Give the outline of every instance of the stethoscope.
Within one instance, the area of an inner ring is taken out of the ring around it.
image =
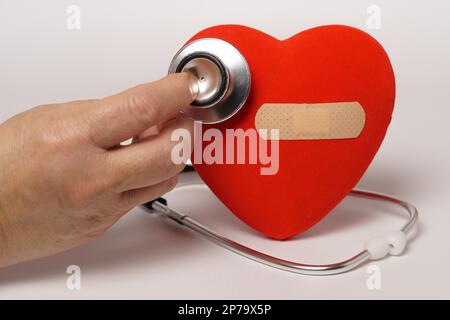
[[[251,77],[249,68],[243,55],[233,46],[229,43],[219,39],[207,38],[194,41],[181,48],[170,63],[169,73],[190,72],[196,77],[199,92],[195,101],[182,111],[195,120],[205,123],[216,123],[224,121],[230,118],[242,108],[249,94]],[[265,254],[240,244],[220,235],[186,215],[169,207],[166,201],[163,197],[147,203],[142,206],[150,212],[172,220],[205,237],[211,241],[237,254],[266,265],[283,270],[306,275],[331,275],[343,273],[351,270],[370,260],[377,260],[390,255],[399,255],[403,253],[408,241],[407,236],[413,228],[418,219],[418,211],[412,204],[384,194],[355,189],[350,192],[349,196],[384,202],[399,206],[405,210],[408,215],[406,222],[398,231],[391,232],[383,237],[375,237],[369,240],[362,251],[348,259],[335,263],[315,265],[285,260]],[[204,184],[201,182],[177,186],[179,190],[193,185]],[[193,171],[193,166],[187,166],[185,171]]]

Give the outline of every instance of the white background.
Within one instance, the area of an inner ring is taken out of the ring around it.
[[[362,28],[379,40],[390,55],[396,74],[398,95],[393,119],[384,143],[358,187],[392,194],[415,203],[421,212],[420,225],[405,255],[375,262],[381,269],[381,290],[368,290],[366,266],[347,274],[330,277],[308,277],[271,269],[228,252],[176,226],[145,214],[142,209],[136,208],[101,238],[69,252],[0,270],[0,298],[179,298],[333,298],[450,298],[450,204],[450,149],[449,145],[450,107],[450,6],[448,1],[244,1],[240,0],[212,1],[140,1],[44,0],[38,1],[0,0],[0,121],[38,104],[105,96],[142,82],[154,80],[165,74],[172,56],[191,35],[208,26],[226,23],[242,24],[257,28],[281,39],[316,25],[340,23]],[[282,257],[313,263],[324,263],[347,257],[359,250],[368,238],[397,228],[402,221],[399,210],[347,199],[316,227],[290,241],[276,242],[261,237],[238,220],[205,190],[174,191],[169,197],[172,205],[183,210],[226,235],[246,244]],[[66,289],[66,267],[73,263],[82,269],[82,287],[80,291]],[[66,9],[71,3],[81,6],[81,31],[71,31],[66,28]],[[377,4],[381,9],[381,30],[367,30],[367,6]]]

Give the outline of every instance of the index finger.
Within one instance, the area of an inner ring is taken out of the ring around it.
[[[108,148],[115,146],[126,140],[139,134],[149,128],[174,116],[184,107],[190,104],[195,98],[198,91],[197,81],[191,73],[179,73],[177,74],[171,74],[157,81],[132,88],[118,94],[99,100],[97,105],[92,111],[91,116],[94,118],[89,125],[91,138],[95,144],[101,147]]]

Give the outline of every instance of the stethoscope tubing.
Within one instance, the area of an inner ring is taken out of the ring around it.
[[[373,258],[367,249],[363,250],[350,258],[339,262],[327,264],[306,264],[282,259],[258,251],[238,243],[225,237],[220,235],[197,221],[182,213],[169,207],[166,203],[164,199],[160,198],[152,202],[145,204],[144,208],[151,212],[170,219],[213,242],[222,247],[247,258],[266,265],[289,272],[306,275],[320,276],[341,274],[352,270]],[[409,234],[412,229],[417,222],[418,218],[418,212],[415,206],[409,203],[388,195],[357,189],[353,189],[348,196],[391,203],[401,207],[408,213],[408,219],[404,225],[400,229],[405,235]],[[203,183],[196,182],[177,187],[180,188],[196,185],[203,185]]]

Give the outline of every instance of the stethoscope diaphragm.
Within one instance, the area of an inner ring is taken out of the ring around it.
[[[226,120],[230,118],[239,111],[246,101],[250,91],[251,79],[249,67],[243,55],[231,44],[221,39],[206,38],[196,40],[186,45],[177,52],[172,61],[169,68],[169,73],[189,72],[193,74],[197,80],[198,88],[198,94],[195,100],[192,104],[184,108],[183,112],[193,119],[205,123],[218,123]]]

